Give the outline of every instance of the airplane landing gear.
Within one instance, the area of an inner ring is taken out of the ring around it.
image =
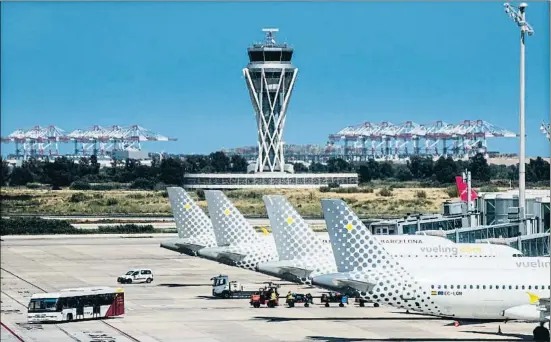
[[[535,341],[538,342],[549,342],[550,340],[549,330],[543,326],[542,322],[541,325],[537,326],[533,331],[533,336]]]

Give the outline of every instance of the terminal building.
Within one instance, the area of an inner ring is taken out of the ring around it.
[[[549,190],[526,190],[526,232],[522,232],[518,216],[518,190],[513,190],[501,193],[481,193],[474,203],[475,211],[467,213],[466,203],[461,201],[449,201],[443,204],[443,215],[425,215],[409,216],[402,219],[390,220],[381,220],[369,223],[369,227],[373,234],[418,234],[437,235],[459,243],[474,243],[481,242],[505,244],[518,249],[526,256],[542,256],[549,255],[550,229],[550,203]]]

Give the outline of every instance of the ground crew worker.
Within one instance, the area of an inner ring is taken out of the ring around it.
[[[292,303],[294,300],[293,296],[291,292],[292,291],[289,291],[286,298],[286,301],[289,306],[291,306],[290,303]]]
[[[277,296],[275,292],[276,291],[272,291],[271,296],[271,301],[273,305],[273,307],[275,307],[277,300]]]

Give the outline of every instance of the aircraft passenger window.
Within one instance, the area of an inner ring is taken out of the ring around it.
[[[536,284],[535,289],[536,290],[538,290],[538,286]]]
[[[434,289],[434,285],[431,285],[431,289]]]
[[[443,288],[446,289],[447,289],[447,285],[444,285]]]
[[[441,289],[441,285],[438,285],[438,289]]]
[[[504,285],[502,285],[502,289],[506,289],[506,286]]]
[[[481,287],[484,289],[486,289],[486,286],[484,285]]]
[[[453,289],[455,287],[452,285],[450,285],[450,289]]]
[[[463,285],[463,289],[467,289],[467,285]]]
[[[515,289],[517,289],[518,291],[519,287],[518,284],[517,286],[516,284]]]
[[[470,289],[473,289],[473,285],[470,285]]]
[[[489,289],[492,289],[492,285],[489,285]]]
[[[523,291],[525,288],[525,286],[523,284],[522,287]]]
[[[476,285],[476,289],[480,289],[480,285]]]
[[[509,290],[512,290],[512,286],[510,284],[509,286]]]
[[[531,285],[530,286],[529,284],[528,289],[531,289]]]

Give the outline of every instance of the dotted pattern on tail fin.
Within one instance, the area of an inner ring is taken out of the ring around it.
[[[178,235],[180,239],[185,239],[192,243],[196,243],[208,247],[214,247],[217,245],[212,224],[208,217],[199,206],[195,203],[184,189],[179,187],[168,187],[167,190],[172,211],[178,231]]]
[[[275,242],[272,235],[261,237],[258,234],[250,224],[221,191],[213,190],[208,190],[204,192],[207,200],[212,223],[215,231],[216,241],[221,245],[227,245],[227,252],[242,254],[247,256],[241,261],[237,262],[235,266],[251,270],[255,270],[257,263],[279,260],[275,245]]]
[[[206,190],[205,194],[212,223],[218,244],[223,246],[241,244],[256,243],[261,240],[256,231],[225,195],[221,191],[215,190]]]
[[[305,259],[317,255],[330,254],[332,258],[331,247],[323,243],[310,228],[309,226],[284,196],[278,195],[268,195],[263,197],[265,203],[280,260]]]
[[[336,273],[336,267],[335,260],[330,246],[322,241],[310,228],[306,221],[301,217],[292,205],[284,196],[278,195],[266,195],[264,199],[277,249],[280,260],[287,260],[292,263],[285,263],[294,267],[311,270],[310,278],[322,274]],[[309,279],[304,278],[300,280],[306,284],[311,283]]]
[[[381,243],[375,238],[351,209],[341,200],[322,200],[322,207],[338,269],[339,272],[347,272],[352,279],[376,284],[370,293],[360,293],[364,298],[392,306],[419,311],[431,314],[441,314],[440,309],[434,303],[431,297],[429,289],[421,287],[409,273],[386,251]]]

